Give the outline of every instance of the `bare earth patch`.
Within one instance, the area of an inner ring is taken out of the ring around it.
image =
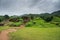
[[[19,26],[21,27],[15,27],[5,30],[3,30],[0,34],[0,40],[9,40],[8,34],[12,32],[16,32],[18,28],[19,29],[24,27],[24,25]]]

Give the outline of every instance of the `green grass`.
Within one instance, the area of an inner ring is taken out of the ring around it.
[[[0,32],[3,30],[5,30],[9,28],[9,26],[0,26]]]
[[[60,28],[37,28],[31,27],[28,27],[21,29],[16,32],[11,33],[10,36],[10,40],[60,40]]]
[[[49,23],[50,22],[45,22],[44,20],[40,19],[36,19],[32,20],[26,24],[26,27],[37,27],[44,28],[55,27],[59,27],[57,25]],[[35,25],[34,23],[35,21]]]

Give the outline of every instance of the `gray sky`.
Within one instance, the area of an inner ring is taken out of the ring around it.
[[[13,15],[19,15],[32,13],[37,14],[48,12],[50,13],[54,11],[60,10],[60,0],[0,0],[0,15],[6,15],[4,14]]]

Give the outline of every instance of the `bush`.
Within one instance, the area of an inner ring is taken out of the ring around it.
[[[33,22],[33,24],[36,24],[36,22]]]
[[[0,22],[4,21],[5,20],[3,16],[0,16]]]
[[[21,25],[11,24],[8,26],[13,27],[19,27]]]
[[[23,23],[19,22],[10,22],[9,25],[11,27],[18,27]]]
[[[26,25],[26,27],[32,27],[33,26],[33,22],[27,22]]]
[[[4,24],[0,23],[0,26],[4,26]]]
[[[8,21],[13,22],[18,22],[21,21],[17,18],[12,18]]]
[[[56,23],[56,25],[59,25],[59,23]]]

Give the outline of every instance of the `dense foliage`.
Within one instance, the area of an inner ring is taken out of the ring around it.
[[[51,13],[47,13],[37,14],[26,14],[19,16],[13,15],[15,16],[3,15],[5,16],[0,16],[0,24],[3,24],[1,23],[8,25],[9,23],[10,27],[12,25],[16,26],[20,26],[20,24],[26,24],[26,26],[30,26],[35,25],[36,26],[37,25],[42,26],[40,25],[44,25],[44,26],[49,24],[49,25],[53,24],[51,25],[56,25],[60,27],[60,10],[58,11],[56,11],[50,14]],[[7,22],[8,22],[8,23],[7,24]]]

